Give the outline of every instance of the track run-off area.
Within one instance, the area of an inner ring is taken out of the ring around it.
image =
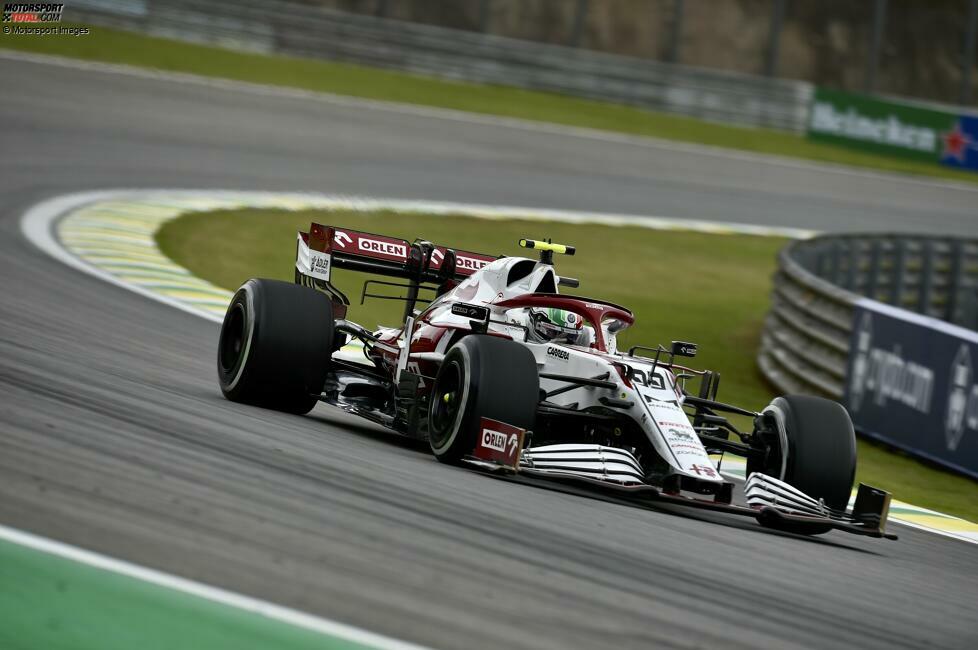
[[[61,549],[61,559],[103,561],[100,571],[127,566],[192,589],[208,589],[250,605],[248,621],[274,611],[349,632],[374,645],[404,641],[435,647],[700,647],[719,643],[729,647],[973,647],[978,580],[975,545],[901,525],[897,543],[832,534],[811,540],[762,530],[752,522],[667,508],[648,510],[512,484],[440,465],[423,449],[321,407],[305,418],[230,405],[217,390],[213,367],[218,325],[198,314],[222,312],[222,294],[171,268],[154,274],[152,253],[106,236],[101,256],[76,257],[90,240],[59,217],[111,195],[70,205],[68,195],[100,188],[220,188],[368,196],[587,211],[624,217],[646,214],[803,231],[921,226],[926,217],[932,230],[956,232],[973,222],[974,191],[938,183],[904,187],[899,178],[809,168],[791,171],[762,161],[732,163],[720,156],[415,114],[100,70],[86,70],[34,61],[0,69],[8,93],[0,103],[0,184],[9,200],[0,210],[0,267],[6,284],[0,306],[0,496],[0,520],[11,539],[26,530],[42,554]],[[102,220],[157,218],[160,206],[148,201]],[[41,204],[52,214],[46,227],[24,234],[22,217]],[[201,191],[194,206],[171,194],[175,209],[204,209],[209,202],[240,199]],[[74,582],[52,580],[46,603],[70,602]],[[45,236],[63,249],[58,262],[34,244]],[[112,283],[167,297],[167,305]],[[315,201],[292,193],[274,201]],[[0,593],[12,599],[11,580],[3,580]],[[98,257],[103,278],[86,271]],[[130,645],[153,647],[137,634]],[[57,622],[70,628],[71,608]]]

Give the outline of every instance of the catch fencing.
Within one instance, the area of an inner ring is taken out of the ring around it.
[[[78,0],[66,5],[65,18],[98,25],[114,26],[155,35],[239,49],[349,62],[463,81],[511,86],[618,103],[724,123],[775,128],[797,132],[805,131],[813,88],[809,83],[697,68],[535,42],[350,13],[278,0],[247,1],[213,0],[203,3],[180,0]]]
[[[858,430],[916,454],[978,477],[978,385],[975,381],[978,354],[978,239],[887,235],[828,235],[791,243],[781,251],[774,281],[772,305],[764,326],[758,360],[762,373],[780,392],[816,394],[838,400],[848,407]]]

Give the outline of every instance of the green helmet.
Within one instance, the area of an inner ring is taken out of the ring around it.
[[[584,319],[579,315],[571,311],[554,308],[531,308],[529,311],[531,332],[540,340],[575,343],[580,339],[584,325]]]

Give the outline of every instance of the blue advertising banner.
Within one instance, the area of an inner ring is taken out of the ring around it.
[[[912,313],[864,298],[855,307],[844,400],[857,430],[864,434],[978,479],[978,333],[935,319]]]

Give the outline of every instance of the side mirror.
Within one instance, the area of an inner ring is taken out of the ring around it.
[[[678,341],[673,341],[671,345],[671,354],[675,356],[688,357],[695,357],[698,349],[697,344],[688,342]]]

